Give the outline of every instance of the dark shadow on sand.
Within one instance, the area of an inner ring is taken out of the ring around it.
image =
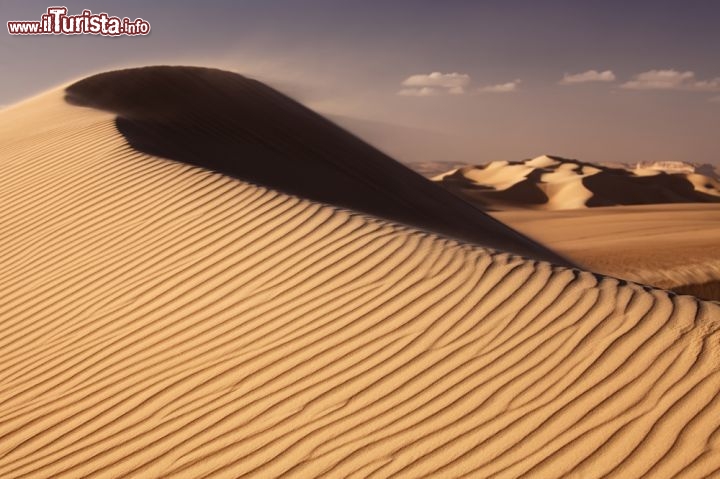
[[[257,81],[226,71],[192,67],[147,67],[99,74],[80,81],[67,88],[66,99],[70,104],[115,112],[118,129],[132,148],[145,153],[209,169],[246,181],[312,200],[356,210],[478,244],[560,264],[570,264],[565,259],[508,227],[416,173],[292,99]]]

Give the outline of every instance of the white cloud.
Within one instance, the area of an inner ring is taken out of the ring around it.
[[[436,88],[426,87],[420,88],[408,88],[402,89],[398,91],[398,95],[405,96],[421,96],[419,97],[428,96],[435,96],[441,93]]]
[[[633,79],[621,85],[621,88],[639,90],[674,90],[697,91],[720,91],[720,77],[709,80],[696,80],[694,72],[690,71],[682,72],[671,69],[666,70],[652,70],[635,75]]]
[[[451,88],[467,86],[470,82],[470,76],[466,74],[461,74],[456,72],[450,73],[433,72],[429,74],[418,74],[410,76],[402,82],[402,86],[417,87],[436,87]]]
[[[493,85],[482,87],[478,89],[479,92],[492,93],[509,93],[517,91],[519,84],[520,86],[521,81],[520,79],[516,79],[512,81],[505,83]]]
[[[429,74],[419,74],[413,75],[407,78],[402,82],[402,86],[407,87],[400,90],[397,94],[405,96],[432,96],[442,94],[464,94],[466,86],[470,83],[470,75],[455,72],[451,73],[433,72]]]
[[[572,74],[565,73],[562,79],[559,83],[563,85],[567,85],[574,84],[592,82],[613,82],[616,78],[615,74],[610,70],[599,72],[595,70],[589,70],[581,73]]]
[[[401,96],[417,96],[422,97],[444,95],[461,95],[466,93],[466,88],[470,83],[470,76],[466,74],[433,72],[429,74],[421,74],[413,75],[405,79],[402,83],[403,88],[396,93]],[[491,93],[507,93],[517,91],[521,82],[520,78],[515,80],[505,83],[481,87],[477,89],[478,92]]]

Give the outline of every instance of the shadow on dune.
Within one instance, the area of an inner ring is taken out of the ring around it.
[[[586,203],[588,207],[623,205],[682,203],[709,202],[720,202],[720,198],[697,191],[692,183],[683,175],[678,175],[663,173],[651,176],[637,176],[626,170],[608,168],[597,174],[582,179],[584,186],[595,194]]]
[[[67,88],[66,99],[70,104],[115,112],[118,129],[133,148],[141,152],[198,166],[294,195],[363,212],[482,245],[560,264],[569,264],[565,259],[485,214],[295,101],[259,82],[236,74],[219,70],[193,67],[147,67],[99,74],[80,81]]]
[[[701,299],[711,301],[716,301],[720,302],[720,281],[710,281],[710,282],[695,284],[690,284],[681,286],[673,287],[672,290],[680,294],[685,294],[695,296]]]
[[[462,197],[470,198],[472,202],[486,211],[490,211],[512,207],[520,208],[544,205],[549,201],[549,197],[540,187],[543,170],[537,169],[529,173],[527,177],[507,188],[502,190],[498,190],[491,187],[469,182],[465,178],[463,170],[459,169],[455,174],[444,176],[442,186]]]

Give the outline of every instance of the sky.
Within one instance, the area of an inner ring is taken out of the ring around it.
[[[716,0],[487,0],[390,0],[272,0],[140,1],[66,0],[69,14],[79,14],[83,9],[148,21],[153,29],[148,36],[127,37],[75,36],[13,36],[6,31],[6,21],[38,20],[51,4],[36,0],[0,0],[0,14],[4,31],[0,35],[0,105],[7,106],[38,93],[97,72],[153,64],[194,65],[229,69],[264,81],[351,130],[401,161],[444,161],[479,164],[494,160],[519,160],[547,153],[594,162],[683,161],[720,164],[720,1]]]

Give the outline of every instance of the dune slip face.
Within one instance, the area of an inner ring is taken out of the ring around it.
[[[231,72],[198,67],[146,67],[99,74],[72,84],[67,89],[66,100],[75,105],[97,108],[117,114],[115,126],[133,148],[148,154],[198,166],[287,193],[333,205],[337,205],[457,238],[568,266],[567,260],[527,238],[436,185],[292,99],[259,82]]]
[[[191,165],[152,156],[133,147],[119,130],[115,114],[68,104],[58,89],[0,112],[0,378],[0,478],[129,477],[579,477],[706,477],[720,472],[720,305],[459,242],[398,224],[286,194]]]

